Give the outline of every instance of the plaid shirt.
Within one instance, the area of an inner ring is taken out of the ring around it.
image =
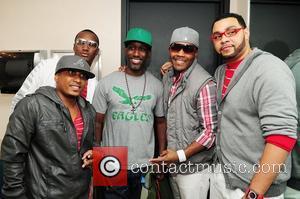
[[[216,83],[213,81],[209,81],[206,85],[202,87],[199,93],[197,107],[201,112],[200,116],[199,117],[200,122],[202,127],[203,125],[203,131],[201,134],[195,141],[200,144],[206,147],[206,148],[210,148],[214,143],[215,139],[215,134],[212,132],[216,132],[217,124],[217,101],[216,103],[217,96]],[[170,100],[176,93],[176,91],[180,84],[184,76],[184,72],[183,72],[178,75],[173,77],[173,82],[169,95],[169,102],[168,102],[170,105]]]

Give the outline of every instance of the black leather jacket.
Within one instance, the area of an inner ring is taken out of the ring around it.
[[[91,178],[91,170],[87,168],[82,169],[82,156],[87,150],[92,149],[93,143],[94,129],[95,111],[91,104],[79,97],[78,102],[84,121],[84,130],[80,150],[77,149],[77,138],[75,128],[68,110],[62,103],[60,99],[57,95],[54,88],[50,87],[41,87],[36,93],[26,97],[19,102],[9,120],[6,133],[3,140],[1,150],[1,158],[4,163],[4,183],[2,191],[4,198],[18,198],[39,199],[44,198],[63,199],[88,198],[88,191]]]

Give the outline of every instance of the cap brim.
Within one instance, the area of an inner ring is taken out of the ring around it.
[[[130,42],[138,42],[143,44],[147,46],[151,49],[152,47],[153,46],[149,44],[142,41],[136,40],[126,40],[128,41],[124,41],[125,47],[127,47]]]
[[[62,68],[60,69],[54,73],[56,74],[64,70],[66,70],[70,69],[78,71],[84,74],[89,78],[87,79],[91,79],[95,77],[95,74],[90,72],[78,69],[72,68]]]
[[[87,75],[88,79],[91,79],[95,77],[95,74],[90,72],[82,71],[83,73]]]

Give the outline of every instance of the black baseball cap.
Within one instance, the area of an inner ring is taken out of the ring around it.
[[[82,58],[80,56],[74,55],[65,55],[60,58],[58,62],[55,70],[55,74],[56,74],[62,70],[67,69],[74,69],[83,72],[88,78],[88,79],[96,77],[94,76],[96,75],[91,72],[90,71],[90,67],[88,63]]]

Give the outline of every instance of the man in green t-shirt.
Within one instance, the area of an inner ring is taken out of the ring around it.
[[[162,86],[161,82],[150,73],[146,71],[147,64],[149,60],[152,46],[152,38],[151,33],[146,30],[139,28],[132,28],[128,33],[125,42],[125,53],[127,65],[124,71],[116,71],[105,77],[98,83],[93,100],[93,104],[97,112],[96,127],[96,142],[101,143],[101,146],[124,146],[128,147],[128,164],[127,169],[128,179],[128,186],[124,186],[104,187],[104,198],[123,198],[140,199],[142,185],[141,180],[144,168],[149,167],[149,159],[153,158],[154,154],[155,133],[158,141],[159,153],[165,149],[166,138],[165,134],[166,124],[163,111]]]

